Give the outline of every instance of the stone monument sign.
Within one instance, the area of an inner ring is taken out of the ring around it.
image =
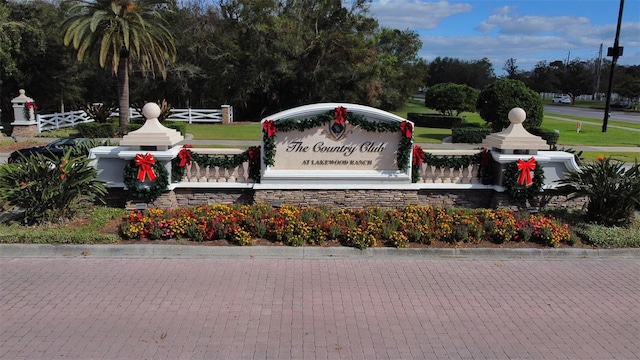
[[[278,113],[263,119],[262,167],[261,184],[325,184],[329,183],[344,184],[354,184],[411,183],[410,165],[413,123],[395,115],[373,108],[361,105],[341,103],[324,103],[303,106]]]

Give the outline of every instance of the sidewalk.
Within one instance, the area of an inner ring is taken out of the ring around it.
[[[302,359],[640,359],[640,315],[636,306],[640,303],[640,260],[577,260],[529,261],[333,258],[315,259],[203,258],[99,258],[89,257],[17,258],[0,260],[0,359],[16,359]]]

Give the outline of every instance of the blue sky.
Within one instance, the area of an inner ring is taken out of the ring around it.
[[[437,57],[448,57],[466,60],[477,60],[487,57],[493,64],[497,75],[503,74],[502,67],[507,59],[514,57],[520,70],[530,70],[539,62],[571,59],[590,60],[598,57],[600,44],[603,44],[603,56],[606,57],[607,47],[613,46],[621,0],[514,0],[510,1],[488,0],[374,0],[370,8],[371,15],[379,20],[380,25],[402,30],[411,29],[420,35],[423,45],[419,55],[429,61]],[[625,0],[619,44],[624,47],[624,54],[617,62],[623,65],[640,65],[640,0]]]

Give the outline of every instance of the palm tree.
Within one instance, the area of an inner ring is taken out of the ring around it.
[[[109,62],[118,78],[119,116],[120,130],[124,132],[129,119],[129,72],[136,63],[143,74],[149,72],[154,75],[158,72],[166,79],[166,61],[175,61],[176,50],[172,34],[165,26],[166,22],[162,15],[163,11],[167,11],[167,3],[163,0],[82,0],[75,1],[69,10],[69,16],[62,25],[64,32],[64,42],[66,46],[72,45],[77,51],[77,60],[82,61],[86,54],[97,53],[100,66],[104,68]]]

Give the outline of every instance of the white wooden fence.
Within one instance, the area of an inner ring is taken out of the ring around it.
[[[38,132],[48,131],[70,127],[73,127],[80,123],[93,122],[94,120],[90,118],[83,110],[77,110],[61,113],[37,115]],[[194,109],[188,108],[186,109],[171,109],[170,114],[167,120],[174,121],[184,121],[190,124],[195,123],[223,123],[223,113],[222,109]],[[130,119],[142,118],[142,114],[132,108],[130,110]],[[229,109],[229,122],[233,122],[233,114],[232,107],[228,105]],[[110,115],[116,117],[119,115],[117,111]]]

